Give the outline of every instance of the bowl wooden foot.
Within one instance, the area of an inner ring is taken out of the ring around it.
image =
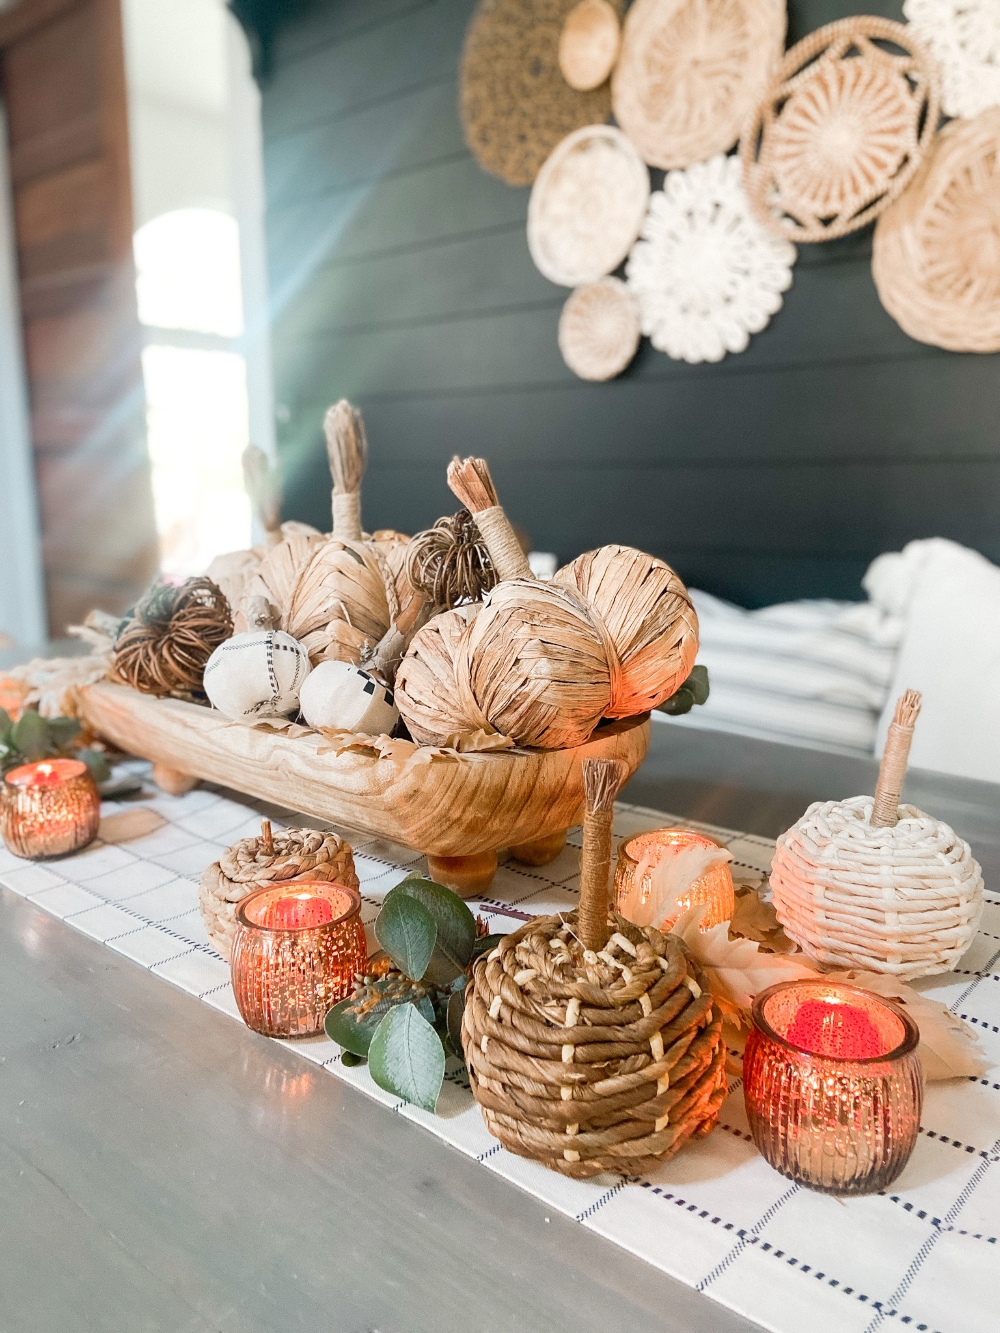
[[[498,860],[495,850],[463,856],[446,857],[427,854],[428,870],[433,880],[449,888],[462,897],[476,897],[490,885],[497,870]]]
[[[564,848],[566,843],[567,830],[564,829],[535,840],[509,848],[510,855],[522,863],[533,866],[542,866],[548,864],[557,858]]]
[[[154,763],[152,770],[152,777],[157,786],[166,793],[175,796],[181,796],[192,790],[198,784],[198,779],[159,763]]]

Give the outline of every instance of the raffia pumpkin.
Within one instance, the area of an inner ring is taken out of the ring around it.
[[[460,731],[475,731],[475,727],[456,725],[456,702],[458,689],[455,671],[455,663],[465,631],[478,613],[481,603],[463,605],[436,615],[416,633],[396,672],[394,698],[413,739],[422,744],[445,744],[455,740]]]
[[[611,638],[621,665],[621,685],[607,711],[608,717],[630,717],[653,708],[674,694],[691,672],[699,646],[697,616],[684,583],[664,561],[629,547],[609,544],[576,558],[556,574],[554,582],[578,590],[598,612]]]

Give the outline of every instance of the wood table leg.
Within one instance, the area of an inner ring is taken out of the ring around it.
[[[428,870],[433,880],[449,888],[462,897],[477,897],[492,883],[498,864],[498,859],[495,850],[464,856],[446,857],[427,854]]]
[[[198,779],[190,776],[160,763],[153,763],[152,776],[157,786],[166,793],[175,796],[181,796],[192,790],[197,785]]]
[[[565,847],[567,833],[565,829],[533,841],[509,848],[510,853],[517,861],[534,866],[543,866],[555,860]]]

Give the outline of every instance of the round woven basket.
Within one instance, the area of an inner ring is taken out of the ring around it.
[[[610,74],[618,54],[620,45],[620,27],[617,13],[608,0],[580,0],[568,14],[561,32],[558,52],[560,69],[569,86],[578,91],[590,91],[604,83]]]
[[[965,952],[976,934],[983,907],[983,876],[966,843],[947,825],[908,805],[899,805],[899,822],[888,826],[872,825],[873,797],[862,797],[813,804],[796,824],[778,839],[770,879],[776,913],[787,934],[810,956],[823,964],[891,974],[903,980],[949,970]]]
[[[527,235],[530,253],[538,269],[552,282],[571,287],[593,282],[614,270],[627,255],[642,225],[650,193],[649,172],[631,143],[619,129],[610,126],[594,125],[581,128],[565,138],[547,159],[534,184],[528,206]]]
[[[766,225],[795,241],[822,242],[854,232],[875,219],[909,185],[935,134],[940,112],[937,68],[908,27],[874,16],[859,16],[832,23],[811,34],[787,53],[769,89],[747,125],[739,146],[747,193],[754,211]]]
[[[336,882],[357,890],[360,882],[355,871],[352,848],[335,834],[305,829],[285,829],[274,832],[272,839],[263,836],[244,839],[227,848],[220,858],[203,872],[199,887],[199,906],[211,943],[228,962],[236,927],[236,907],[245,896],[259,887],[304,878]]]
[[[563,22],[577,0],[481,0],[467,29],[460,67],[459,107],[466,143],[482,168],[514,186],[530,185],[553,148],[570,132],[583,126],[606,121],[610,111],[610,90],[606,83],[587,93],[574,90],[565,80],[559,66],[559,48]],[[613,0],[616,13],[621,13],[624,0]]]
[[[606,381],[621,373],[634,358],[640,339],[639,313],[637,303],[625,284],[618,278],[606,277],[574,291],[563,306],[558,329],[558,344],[567,366],[583,380]]]
[[[626,15],[620,56],[611,82],[614,116],[649,164],[664,168],[684,167],[730,149],[738,140],[742,125],[762,97],[782,56],[786,27],[785,0],[722,0],[708,5],[702,0],[636,0]]]
[[[582,1178],[608,1171],[637,1176],[672,1156],[688,1138],[710,1131],[727,1092],[720,1019],[702,973],[677,939],[649,928],[639,930],[615,915],[613,936],[598,954],[582,949],[575,915],[538,917],[504,938],[499,947],[475,964],[463,1018],[463,1042],[471,1085],[488,1128],[511,1153],[534,1159],[565,1175]]]
[[[874,235],[872,273],[882,304],[911,338],[956,352],[1000,352],[1000,108],[993,108],[968,121],[954,121],[946,126],[913,184],[880,218]]]

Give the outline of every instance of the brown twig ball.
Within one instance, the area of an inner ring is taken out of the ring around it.
[[[113,660],[114,674],[124,683],[143,693],[161,696],[201,692],[204,668],[213,651],[233,634],[233,620],[229,604],[219,587],[206,577],[191,578],[181,585],[155,584],[138,605],[133,618],[117,640]]]

